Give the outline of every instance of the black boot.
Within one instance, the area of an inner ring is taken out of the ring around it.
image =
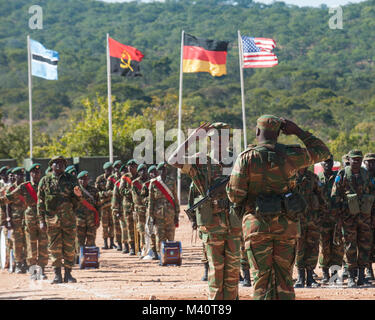
[[[77,281],[76,279],[72,277],[71,272],[71,268],[64,267],[66,268],[64,268],[65,272],[64,277],[64,282],[67,283],[76,283]]]
[[[369,284],[368,280],[366,279],[365,278],[365,269],[362,267],[360,267],[358,273],[357,286],[361,286],[365,284]]]
[[[122,253],[126,254],[129,253],[129,247],[128,243],[125,242],[124,244],[124,248],[122,252]]]
[[[120,242],[118,242],[117,249],[117,251],[122,251],[122,243]]]
[[[313,288],[320,287],[320,284],[316,282],[314,278],[313,277],[313,270],[306,269],[307,276],[306,279],[306,287]]]
[[[21,274],[26,273],[23,267],[22,263],[16,263],[15,272],[14,270],[15,274]]]
[[[373,270],[371,265],[370,267],[366,268],[366,272],[365,277],[366,280],[375,280]]]
[[[304,268],[300,268],[299,270],[298,268],[298,277],[296,283],[295,282],[294,288],[304,288],[305,284],[305,270]]]
[[[101,248],[105,250],[109,249],[108,244],[108,238],[104,238],[104,246]]]
[[[51,282],[51,284],[57,284],[62,283],[61,267],[55,267],[54,270],[55,276],[54,278]]]
[[[329,283],[330,278],[329,269],[327,268],[323,268],[323,274],[322,283],[325,284]]]
[[[135,255],[135,244],[133,243],[132,242],[130,246],[131,246],[129,253],[130,257],[131,256]]]
[[[242,271],[244,275],[244,280],[242,282],[242,286],[245,287],[251,287],[251,284],[250,273],[248,269],[246,270],[243,269]]]
[[[152,259],[153,260],[159,260],[158,254],[156,250],[153,250]]]
[[[114,240],[112,236],[110,239],[110,244],[109,248],[111,249],[115,249],[118,247],[114,244]]]
[[[348,287],[351,288],[356,287],[356,281],[355,283],[357,271],[356,269],[352,269],[347,272],[349,273],[348,280]]]
[[[202,278],[201,277],[201,281],[208,281],[208,262],[204,263],[204,274]]]

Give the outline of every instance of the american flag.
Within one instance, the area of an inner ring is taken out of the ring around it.
[[[278,64],[278,60],[276,55],[271,51],[276,47],[276,43],[273,39],[261,38],[257,38],[242,36],[243,58],[243,68],[263,68],[272,67]]]

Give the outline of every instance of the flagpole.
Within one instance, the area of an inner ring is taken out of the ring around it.
[[[246,149],[247,145],[247,138],[246,125],[245,106],[245,100],[244,85],[243,66],[243,52],[241,35],[239,29],[238,32],[238,38],[239,58],[240,73],[241,89],[241,94],[242,108],[243,128],[244,145],[244,149]]]
[[[29,99],[29,133],[30,153],[30,159],[34,158],[33,157],[33,138],[32,117],[32,80],[31,59],[31,54],[30,41],[30,37],[28,34],[27,39],[28,59],[28,79]]]
[[[182,100],[183,80],[183,57],[184,37],[184,30],[182,30],[181,45],[181,49],[180,68],[180,72],[179,93],[179,104],[178,125],[178,145],[181,145],[182,141],[181,137],[182,117]],[[179,203],[181,203],[181,171],[182,170],[178,169],[177,174],[177,194]]]
[[[106,48],[107,54],[107,78],[108,98],[108,112],[109,132],[109,161],[113,163],[113,147],[112,126],[112,111],[111,90],[111,75],[109,45],[109,35],[107,32],[107,44]]]

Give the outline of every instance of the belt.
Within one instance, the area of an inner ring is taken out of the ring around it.
[[[229,201],[226,197],[226,199],[217,199],[211,200],[212,204],[215,205],[216,205],[223,208],[227,208],[229,205]]]

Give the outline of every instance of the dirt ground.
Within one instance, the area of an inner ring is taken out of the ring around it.
[[[182,300],[186,299],[199,300],[206,300],[208,292],[207,282],[202,282],[203,267],[200,261],[202,249],[199,237],[196,243],[191,243],[191,226],[184,212],[180,214],[180,226],[176,231],[176,239],[182,242],[183,258],[181,267],[171,266],[159,266],[158,261],[145,261],[114,250],[101,250],[100,263],[100,269],[79,270],[78,266],[73,269],[73,276],[77,278],[77,284],[68,284],[50,285],[49,280],[39,281],[30,281],[28,275],[20,275],[10,274],[5,270],[0,270],[0,300],[20,299],[25,300],[46,299],[61,300],[131,300],[135,299],[144,300],[154,299],[161,300]],[[346,284],[341,288],[333,288],[328,286],[310,289],[296,289],[296,299],[301,300],[362,300],[375,299],[375,286],[368,286],[363,288],[347,289]],[[239,288],[240,300],[248,300],[252,298],[252,288]],[[101,228],[97,234],[97,244],[100,248],[103,244],[101,237]],[[49,279],[53,278],[52,268],[47,266],[47,275]],[[318,267],[315,271],[321,278],[321,271]]]

